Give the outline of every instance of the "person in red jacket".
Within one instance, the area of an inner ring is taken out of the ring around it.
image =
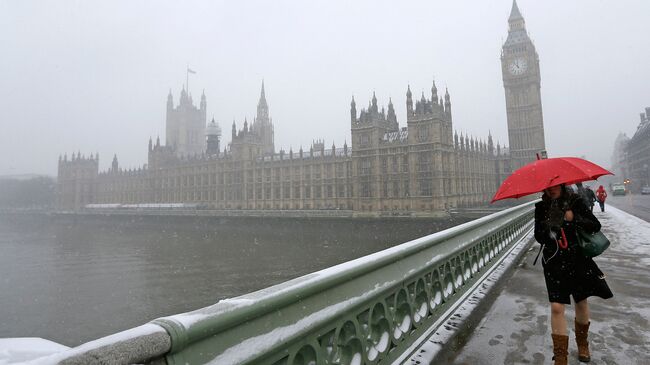
[[[607,192],[606,191],[602,185],[600,185],[596,193],[596,197],[601,209],[601,213],[605,211],[605,201],[607,196]]]

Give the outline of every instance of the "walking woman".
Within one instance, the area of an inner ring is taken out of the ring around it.
[[[551,322],[554,358],[555,365],[565,365],[568,361],[568,344],[569,340],[565,315],[565,305],[571,305],[570,296],[572,296],[575,303],[575,334],[580,362],[590,362],[590,355],[588,341],[588,331],[590,323],[587,297],[596,296],[604,299],[611,298],[613,295],[606,282],[605,277],[592,258],[585,256],[581,253],[576,230],[583,230],[588,233],[600,231],[601,225],[580,196],[567,190],[563,184],[545,189],[541,201],[535,205],[535,238],[542,246],[542,262],[549,301],[551,302]]]
[[[607,197],[607,193],[603,186],[601,185],[600,185],[596,193],[596,197],[601,209],[601,213],[605,211],[605,201]]]

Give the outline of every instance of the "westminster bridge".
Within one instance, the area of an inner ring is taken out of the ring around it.
[[[548,305],[540,266],[531,265],[537,250],[532,236],[534,203],[526,203],[378,252],[248,294],[222,300],[213,305],[190,312],[159,318],[143,325],[34,360],[39,364],[120,364],[141,363],[164,364],[266,364],[270,365],[345,364],[510,364],[523,363],[542,364],[550,361],[551,348]],[[650,280],[643,270],[650,262],[650,223],[614,208],[604,213],[596,212],[613,244],[606,254],[597,259],[615,294],[614,300],[592,302],[594,362],[606,364],[641,363],[650,351],[650,314],[647,304],[650,297]]]

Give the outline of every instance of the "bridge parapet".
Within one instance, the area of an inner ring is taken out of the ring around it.
[[[386,364],[399,362],[428,338],[427,334],[440,325],[463,300],[470,289],[474,288],[499,261],[502,256],[532,228],[533,208],[532,202],[512,208],[360,258],[245,295],[223,300],[211,306],[190,312],[157,319],[149,323],[164,328],[169,336],[171,347],[164,357],[168,364],[256,364],[273,365]]]

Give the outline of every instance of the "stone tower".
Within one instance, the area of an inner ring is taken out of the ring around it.
[[[508,131],[512,170],[516,169],[536,159],[536,155],[545,149],[545,142],[542,109],[540,89],[540,76],[539,59],[533,43],[529,37],[525,27],[525,21],[518,8],[516,0],[514,0],[508,21],[509,25],[508,37],[502,48],[501,59],[507,114]]]
[[[415,102],[409,86],[407,90],[407,124],[409,145],[413,146],[409,155],[409,164],[414,167],[409,169],[410,195],[415,206],[424,206],[428,209],[442,209],[444,193],[451,191],[450,169],[454,163],[452,157],[454,150],[454,145],[450,95],[446,89],[443,97],[438,95],[438,90],[434,81],[431,88],[430,100],[422,91],[420,99]]]
[[[269,115],[269,107],[265,97],[265,93],[264,82],[262,81],[261,93],[257,108],[257,114],[253,124],[256,132],[258,133],[261,139],[262,147],[262,154],[272,154],[275,152],[274,147],[274,130],[272,121]]]
[[[171,91],[169,92],[166,111],[166,145],[174,148],[176,155],[180,156],[189,155],[202,154],[206,149],[206,139],[205,135],[206,123],[206,98],[204,93],[202,94],[200,104],[198,108],[194,105],[191,95],[183,88],[181,92],[178,106],[174,107],[173,99]]]

